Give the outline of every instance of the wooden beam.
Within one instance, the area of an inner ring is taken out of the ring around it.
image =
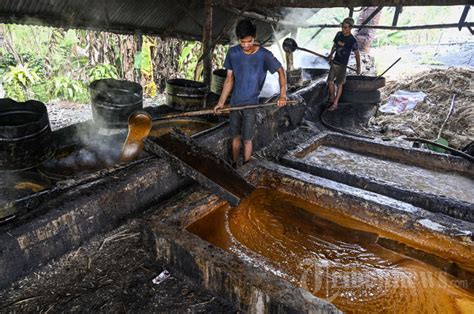
[[[325,28],[326,27],[322,27],[318,30],[317,30],[315,34],[313,35],[312,36],[304,46],[310,45],[308,44],[317,37]]]
[[[466,26],[470,32],[472,36],[473,34],[474,36],[474,29],[470,26],[472,25],[467,24],[469,25],[466,25]]]
[[[260,21],[274,24],[279,23],[279,19],[275,17],[266,16],[255,12],[243,12],[240,10],[236,8],[232,7],[222,7],[222,9],[226,10],[235,14],[252,19]]]
[[[383,6],[378,6],[377,9],[374,10],[361,25],[361,27],[359,27],[359,29],[366,25],[383,9]]]
[[[244,8],[240,13],[233,16],[232,18],[228,19],[225,25],[220,33],[214,40],[211,45],[211,47],[215,46],[220,40],[223,35],[229,31],[231,26],[237,21],[237,19],[241,17],[243,12],[244,12],[253,4],[254,0],[249,0]],[[198,63],[206,57],[206,55],[210,53],[210,51],[208,50],[204,50],[203,53],[198,60]]]
[[[354,7],[349,7],[349,15],[348,16],[352,18],[353,16],[354,11]]]
[[[203,52],[207,52],[203,54],[203,75],[204,79],[203,80],[206,85],[210,86],[211,82],[212,70],[212,54],[214,47],[212,41],[213,12],[213,7],[209,1],[205,1],[205,22],[203,30]]]
[[[143,36],[141,32],[139,31],[138,31],[135,36],[136,36],[137,46],[137,54],[141,55],[140,56],[140,67],[142,63],[142,56]],[[134,69],[135,73],[135,81],[141,84],[141,68],[136,68]]]
[[[192,19],[195,24],[202,30],[204,27],[196,17],[196,16],[191,10],[195,9],[193,8],[189,8],[186,6],[182,4],[180,0],[175,0],[177,5],[184,11],[185,11],[187,16]]]
[[[466,5],[464,8],[459,21],[458,24],[458,29],[461,30],[464,24],[468,13],[470,9],[470,5]]]
[[[356,7],[379,6],[435,6],[468,5],[472,4],[472,0],[317,0],[255,0],[255,7],[289,7],[312,8],[349,7],[347,6]],[[226,6],[230,6],[238,8],[242,8],[243,4],[241,0],[211,0],[214,5]]]
[[[393,26],[371,25],[364,25],[366,26],[358,25],[354,25],[353,28],[370,28],[374,29],[397,30],[410,30],[431,29],[454,28],[458,28],[459,24],[457,23],[453,23],[449,24],[430,24],[426,25],[408,26]],[[330,28],[341,28],[340,24],[335,25],[323,24],[313,24],[315,25],[298,26],[304,28],[319,28],[323,27]],[[467,22],[463,25],[467,27],[474,27],[474,22]]]
[[[392,26],[397,26],[398,20],[400,13],[402,13],[402,6],[397,6],[395,10],[394,16],[392,24]]]

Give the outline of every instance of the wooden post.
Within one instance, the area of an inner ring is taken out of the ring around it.
[[[212,34],[212,29],[213,23],[212,19],[213,13],[213,8],[211,4],[211,1],[207,0],[205,3],[206,20],[204,25],[203,32],[202,42],[203,46],[203,56],[204,54],[203,63],[203,75],[204,79],[203,80],[206,85],[210,86],[211,81],[212,69],[212,57],[213,53]]]
[[[400,13],[402,13],[402,6],[397,6],[395,10],[394,16],[392,24],[392,26],[397,26],[398,21]]]
[[[365,21],[363,21],[359,27],[360,28],[365,25],[366,25],[380,12],[383,8],[383,6],[378,6],[367,18]]]
[[[353,17],[354,9],[353,7],[349,7],[349,15],[348,16],[352,18]]]
[[[135,81],[141,84],[141,73],[142,53],[142,49],[143,41],[142,34],[141,32],[137,32],[136,35],[137,44],[137,48],[136,55],[138,55],[140,59],[139,62],[135,62],[134,68],[135,74]]]
[[[287,71],[291,71],[294,70],[293,59],[293,53],[291,52],[285,52],[285,56],[286,62]]]
[[[466,5],[464,8],[460,18],[459,23],[458,29],[461,30],[465,22],[465,20],[468,14],[470,7],[470,5]]]

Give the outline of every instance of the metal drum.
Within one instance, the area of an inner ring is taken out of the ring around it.
[[[22,170],[32,168],[49,158],[54,152],[52,141],[52,133],[46,107],[42,102],[30,100],[21,104],[11,99],[0,99],[0,171]]]
[[[171,79],[166,82],[166,102],[168,106],[178,110],[189,111],[195,110],[199,110],[205,108],[206,104],[206,98],[208,91],[207,85],[201,82],[194,81],[182,79]]]
[[[89,89],[91,100],[92,111],[94,122],[101,127],[108,128],[124,128],[128,126],[128,118],[131,113],[143,109],[143,90],[140,84],[133,82],[123,80],[107,79],[93,81],[90,85]]]
[[[385,86],[386,81],[384,77],[364,76],[346,76],[346,82],[344,86],[345,90],[355,91],[359,91],[363,92],[372,91],[376,90]]]
[[[210,91],[215,94],[220,95],[222,91],[226,77],[227,71],[224,69],[216,69],[218,70],[214,70],[212,74],[211,81]]]

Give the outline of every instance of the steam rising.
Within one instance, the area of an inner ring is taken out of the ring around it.
[[[43,168],[48,173],[57,174],[66,178],[96,171],[103,169],[110,168],[117,164],[119,160],[122,144],[124,139],[123,135],[106,137],[102,136],[100,138],[92,137],[92,134],[85,132],[76,134],[80,141],[79,143],[59,149],[56,153],[56,156],[44,163]]]
[[[279,29],[274,31],[273,40],[274,44],[268,48],[286,69],[286,63],[285,54],[282,48],[282,43],[284,39],[288,37],[297,38],[297,28],[290,25],[300,24],[304,23],[318,12],[320,9],[296,8],[284,8],[282,11],[283,16],[279,25]],[[329,64],[322,58],[298,50],[293,53],[294,67],[296,68],[318,68],[329,69]],[[260,97],[270,97],[280,92],[279,91],[278,73],[273,74],[267,74],[266,80],[261,92]]]

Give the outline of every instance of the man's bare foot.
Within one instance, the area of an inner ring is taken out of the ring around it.
[[[333,104],[329,106],[327,110],[329,111],[333,111],[337,109],[338,105],[338,103],[334,102],[335,103],[331,103]]]

